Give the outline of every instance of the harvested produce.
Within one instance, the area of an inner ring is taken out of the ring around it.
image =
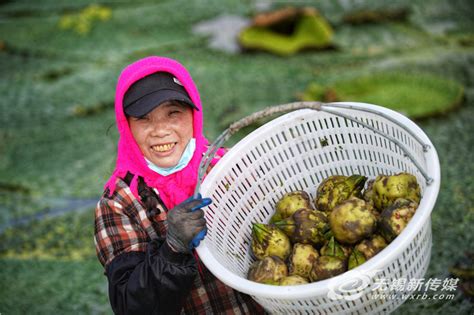
[[[373,211],[372,206],[363,200],[356,197],[351,197],[334,208],[329,217],[330,226],[336,240],[345,244],[354,244],[363,239],[371,235],[375,230],[377,223],[377,218]]]
[[[310,274],[309,278],[312,282],[327,279],[333,277],[346,271],[347,269],[346,262],[342,259],[332,256],[319,256],[313,264]]]
[[[305,278],[298,275],[291,275],[280,279],[279,284],[280,285],[295,285],[306,284],[310,282]]]
[[[277,203],[269,224],[253,223],[252,230],[251,250],[257,260],[249,268],[248,279],[262,283],[276,285],[299,285],[331,278],[363,264],[375,256],[392,242],[406,227],[414,215],[421,199],[421,190],[415,176],[407,173],[401,173],[394,175],[380,175],[373,179],[368,180],[365,176],[359,175],[346,176],[338,175],[331,176],[323,180],[316,190],[317,195],[314,201],[317,211],[312,207],[308,193],[301,191],[296,191],[285,194]]]
[[[276,210],[269,223],[280,221],[291,216],[295,212],[300,209],[304,208],[308,209],[312,209],[312,207],[309,195],[304,191],[294,191],[284,195],[277,203],[275,207]]]
[[[291,249],[291,243],[286,234],[274,226],[269,225],[260,223],[254,223],[252,227],[252,241],[251,248],[253,253],[257,259],[263,259],[268,256],[277,256],[284,260],[287,258],[290,253]]]
[[[373,195],[373,185],[375,180],[373,179],[369,180],[368,180],[366,184],[367,186],[363,193],[362,198],[363,199],[367,202],[373,206],[374,206]]]
[[[306,244],[296,243],[293,247],[291,255],[289,257],[289,275],[298,275],[305,278],[309,278],[309,275],[314,262],[319,256],[318,252],[312,245]]]
[[[421,197],[421,191],[415,176],[408,173],[399,173],[399,174],[387,176],[388,175],[381,175],[377,176],[373,184],[373,197],[374,206],[380,211],[392,205],[396,199],[401,198],[409,199],[418,204],[419,204]]]
[[[325,213],[319,211],[303,208],[295,212],[288,218],[274,223],[274,225],[285,233],[290,239],[294,243],[312,244],[317,247],[321,247],[324,243],[326,239],[324,234],[329,230],[329,222]]]
[[[362,193],[367,177],[359,175],[345,176],[339,175],[335,175],[327,178],[318,186],[317,193],[314,203],[318,210],[330,213],[332,209],[343,201],[351,197],[362,197]]]
[[[399,198],[390,206],[382,211],[381,216],[380,229],[381,233],[387,241],[391,241],[402,232],[409,222],[415,213],[418,204],[411,200],[407,199]]]
[[[258,260],[253,263],[250,267],[248,273],[248,279],[256,282],[270,284],[278,284],[280,280],[288,275],[287,267],[284,261],[280,258],[276,256],[267,256],[262,260]]]
[[[362,241],[357,245],[355,246],[355,250],[356,250],[360,252],[365,256],[366,260],[370,259],[387,246],[387,243],[383,237],[377,234],[373,234],[372,236]]]
[[[349,257],[348,262],[348,269],[350,270],[356,267],[357,267],[367,261],[366,260],[366,259],[363,253],[362,253],[356,249],[354,249]]]
[[[332,256],[337,257],[342,259],[346,259],[348,254],[346,254],[346,250],[336,241],[334,237],[331,237],[330,241],[325,245],[321,248],[320,252],[322,256]]]

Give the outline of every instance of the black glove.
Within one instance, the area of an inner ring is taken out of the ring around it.
[[[201,208],[208,205],[213,201],[209,198],[204,198],[199,194],[196,199],[192,197],[176,206],[168,212],[167,217],[168,227],[166,239],[169,246],[177,252],[187,253],[199,244],[200,240],[204,238],[206,231],[206,221],[204,217],[204,212]]]

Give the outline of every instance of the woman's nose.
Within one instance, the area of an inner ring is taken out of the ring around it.
[[[169,135],[170,133],[170,129],[168,125],[168,124],[161,122],[154,122],[152,128],[151,135],[157,137],[164,137]]]

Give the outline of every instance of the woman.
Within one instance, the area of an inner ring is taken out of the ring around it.
[[[191,198],[196,184],[199,164],[208,143],[202,132],[203,117],[199,94],[187,70],[179,63],[171,59],[160,57],[148,57],[131,64],[122,71],[118,81],[115,100],[116,121],[120,136],[115,170],[106,184],[104,193],[96,208],[95,227],[95,242],[98,257],[105,270],[109,285],[109,299],[114,312],[118,314],[236,314],[263,313],[263,309],[248,296],[235,291],[218,280],[200,263],[194,249],[204,237],[206,232],[203,208],[211,203],[210,198]],[[213,162],[214,165],[225,151],[220,150]]]

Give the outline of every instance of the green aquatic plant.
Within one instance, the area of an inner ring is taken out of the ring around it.
[[[311,101],[315,100],[328,102],[339,101],[353,101],[370,103],[380,105],[403,113],[412,118],[420,118],[443,113],[460,105],[464,98],[464,87],[458,82],[427,73],[412,73],[393,71],[388,71],[337,81],[327,86],[313,82],[309,84],[306,90],[300,97],[303,101]]]
[[[243,30],[239,35],[239,43],[244,49],[253,50],[260,50],[283,56],[287,56],[292,55],[304,49],[320,49],[332,47],[333,29],[323,16],[319,14],[314,10],[306,10],[294,21],[293,30],[289,34],[275,30],[275,27],[261,26],[253,25]]]
[[[71,29],[78,34],[82,35],[86,35],[90,32],[95,21],[105,21],[110,19],[112,12],[110,8],[101,5],[91,4],[76,14],[66,14],[61,17],[59,21],[59,28],[62,29],[67,30]]]

